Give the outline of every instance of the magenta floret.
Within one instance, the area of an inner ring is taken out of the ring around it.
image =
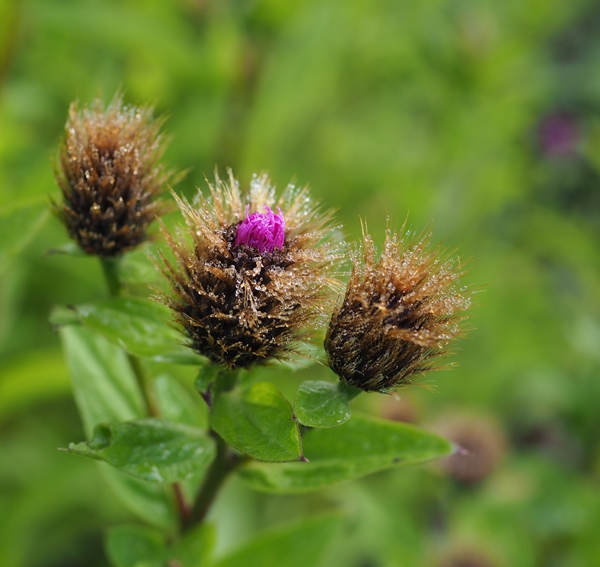
[[[278,208],[279,214],[274,213],[268,206],[265,206],[266,213],[256,212],[248,215],[249,207],[246,208],[246,218],[242,221],[238,227],[235,244],[237,246],[242,244],[256,248],[260,253],[271,252],[277,248],[282,248],[285,240],[285,222],[282,211]]]

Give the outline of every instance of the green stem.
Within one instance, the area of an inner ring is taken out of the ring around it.
[[[181,531],[184,529],[191,510],[191,509],[185,498],[182,487],[180,483],[174,483],[173,486],[177,508],[179,512],[179,517],[180,521]]]
[[[227,445],[213,430],[209,433],[215,440],[217,444],[217,455],[206,474],[202,485],[197,494],[196,499],[190,512],[184,522],[184,530],[188,530],[197,524],[202,522],[206,516],[211,505],[216,497],[219,490],[228,476],[236,467],[242,461],[230,452]]]
[[[101,257],[100,260],[110,297],[118,297],[121,292],[121,284],[118,275],[118,265],[120,261],[120,257],[113,258]]]

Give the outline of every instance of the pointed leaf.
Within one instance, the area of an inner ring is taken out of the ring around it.
[[[336,516],[326,516],[301,523],[294,526],[276,530],[260,535],[231,554],[216,562],[215,567],[305,567],[318,565],[320,559],[326,550],[340,523],[340,518]]]
[[[200,429],[182,425],[156,418],[148,418],[132,422],[100,424],[95,428],[93,438],[88,442],[69,445],[68,451],[106,462],[122,471],[143,480],[166,483],[171,483],[185,480],[202,471],[210,464],[215,454],[215,443]]]
[[[211,422],[213,427],[225,441],[240,451],[258,460],[276,462],[299,460],[302,456],[298,426],[293,418],[291,406],[273,383],[259,382],[247,387],[234,389],[230,392],[222,392],[215,401]]]
[[[183,334],[173,327],[170,310],[166,307],[148,299],[123,297],[105,300],[78,306],[75,308],[84,325],[105,336],[107,340],[122,347],[133,355],[149,358],[157,362],[202,365],[206,363],[206,359],[197,354],[185,344],[188,342]]]
[[[350,420],[337,428],[309,430],[303,437],[304,453],[309,463],[295,463],[273,464],[251,462],[241,468],[239,474],[245,481],[258,490],[280,493],[301,493],[317,489],[342,481],[356,478],[400,464],[414,464],[449,455],[453,449],[452,444],[441,437],[402,423],[388,421],[364,415],[356,415]]]
[[[340,382],[336,383],[321,381],[305,381],[300,386],[296,396],[294,413],[299,422],[310,427],[321,428],[334,427],[340,425],[350,419],[351,413],[348,403],[355,394],[348,389],[342,386]]]
[[[95,426],[101,422],[129,420],[146,416],[143,398],[126,356],[121,350],[108,342],[101,336],[77,324],[61,327],[60,332],[75,398],[83,423],[87,439],[91,438]],[[165,528],[174,526],[175,521],[173,506],[163,487],[138,480],[122,473],[103,463],[99,463],[102,474],[117,496],[128,509],[149,523]]]

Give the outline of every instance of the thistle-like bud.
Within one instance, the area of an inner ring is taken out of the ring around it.
[[[210,185],[211,198],[207,199],[200,195],[196,207],[176,197],[194,244],[191,248],[185,244],[182,234],[175,238],[165,231],[165,237],[177,260],[177,266],[162,257],[166,272],[176,296],[160,298],[175,311],[177,321],[185,328],[194,349],[215,363],[231,368],[246,367],[273,359],[285,359],[294,353],[303,340],[309,339],[315,328],[325,325],[340,286],[334,275],[343,257],[343,246],[336,238],[337,229],[331,226],[332,216],[331,212],[321,213],[309,198],[307,189],[297,189],[290,185],[278,200],[267,175],[253,177],[249,194],[243,198],[238,183],[230,172],[228,184],[217,178],[214,186]]]
[[[430,233],[413,242],[387,230],[382,256],[377,261],[374,243],[365,231],[363,237],[363,262],[357,252],[353,258],[353,267],[344,298],[333,313],[326,336],[325,345],[331,369],[342,379],[351,385],[367,391],[389,392],[398,387],[411,384],[422,374],[437,367],[438,360],[447,353],[447,344],[461,333],[459,324],[463,319],[471,299],[455,286],[461,273],[454,260],[446,256],[441,248],[428,249]]]
[[[166,204],[157,199],[171,175],[159,162],[165,148],[165,139],[159,134],[161,121],[152,120],[152,108],[124,106],[118,94],[105,110],[98,99],[90,106],[79,110],[75,102],[70,106],[64,141],[60,148],[56,178],[64,198],[62,203],[53,203],[55,212],[65,225],[71,237],[76,240],[86,253],[104,257],[116,256],[137,246],[147,238],[147,228],[154,219],[165,212]]]

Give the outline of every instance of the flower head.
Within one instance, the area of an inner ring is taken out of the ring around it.
[[[165,204],[157,199],[171,175],[158,162],[165,149],[165,141],[159,133],[161,122],[152,120],[152,108],[124,106],[120,96],[116,96],[105,110],[99,100],[80,111],[74,102],[69,110],[65,139],[60,149],[56,178],[63,195],[63,203],[54,203],[54,210],[65,225],[69,233],[87,253],[105,257],[115,256],[135,247],[145,240],[148,226],[156,217],[165,212]]]
[[[320,213],[309,197],[306,189],[297,189],[290,185],[277,200],[267,175],[253,176],[249,193],[243,197],[238,184],[230,172],[228,184],[217,178],[209,200],[200,195],[196,207],[176,197],[186,221],[193,245],[187,247],[181,234],[176,238],[165,231],[166,239],[177,260],[175,265],[164,258],[165,270],[176,296],[161,299],[175,311],[177,321],[185,328],[194,349],[214,362],[231,368],[246,367],[272,359],[285,359],[295,352],[301,341],[309,338],[314,329],[325,324],[339,286],[334,276],[339,263],[343,256],[330,213]]]
[[[442,468],[459,483],[465,485],[474,485],[486,479],[495,469],[506,453],[506,442],[504,434],[497,424],[489,419],[455,415],[448,417],[437,425],[434,429],[457,445],[459,449],[450,456],[441,461]]]
[[[331,369],[348,383],[367,391],[389,392],[397,387],[413,383],[417,377],[436,367],[437,361],[446,354],[446,345],[461,333],[459,325],[471,299],[455,287],[461,274],[453,259],[444,256],[442,249],[427,250],[430,235],[426,234],[416,242],[387,231],[382,256],[377,260],[373,241],[365,231],[363,241],[363,262],[355,253],[353,268],[343,301],[335,309],[328,328],[325,344]]]

